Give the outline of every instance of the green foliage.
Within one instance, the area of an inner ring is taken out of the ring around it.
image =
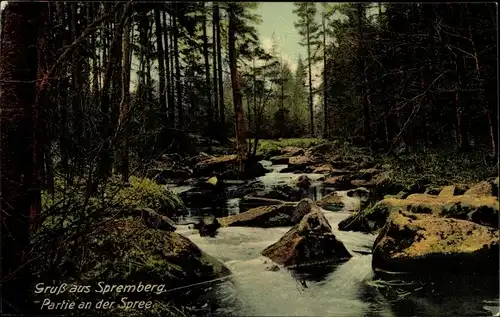
[[[281,139],[273,140],[265,139],[259,141],[259,146],[256,154],[266,157],[274,155],[282,149],[289,146],[294,147],[307,148],[327,142],[323,139],[315,138],[292,138],[288,139]]]
[[[63,208],[68,211],[63,217],[71,217],[71,211],[81,208],[88,211],[95,211],[99,209],[118,209],[139,207],[152,209],[163,215],[170,216],[184,213],[186,209],[181,199],[175,194],[171,192],[163,186],[150,179],[132,176],[129,180],[131,186],[125,186],[117,182],[111,182],[99,187],[98,194],[88,198],[85,202],[86,187],[82,184],[67,185],[63,180],[57,179],[55,183],[55,189],[53,194],[46,191],[42,191],[42,213],[51,215],[54,211]]]
[[[111,194],[113,198],[112,205],[117,206],[134,206],[148,208],[152,209],[163,215],[169,216],[176,213],[183,213],[185,209],[183,202],[179,197],[154,181],[147,178],[140,178],[132,176],[129,181],[130,183],[130,187],[125,187],[118,190],[115,195]]]
[[[386,159],[385,162],[393,165],[394,180],[409,185],[423,179],[430,184],[438,186],[447,185],[457,183],[469,184],[478,182],[492,176],[498,175],[498,169],[496,165],[486,159],[488,151],[479,149],[470,153],[457,153],[453,150],[447,151],[433,151],[426,153],[418,153],[402,155],[397,159]]]

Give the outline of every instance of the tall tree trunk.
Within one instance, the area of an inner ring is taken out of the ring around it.
[[[159,8],[154,8],[155,24],[156,37],[157,53],[158,65],[159,73],[159,93],[160,109],[164,112],[165,124],[167,121],[167,115],[168,111],[167,110],[166,98],[165,83],[165,67],[163,46],[162,39],[163,41],[162,34],[162,30],[160,10]]]
[[[228,42],[229,60],[233,95],[234,111],[236,119],[235,125],[236,129],[236,142],[238,154],[240,161],[240,171],[242,167],[242,162],[245,156],[246,145],[245,142],[245,130],[243,109],[242,102],[242,97],[240,85],[240,75],[238,74],[237,63],[236,38],[236,18],[234,9],[229,9],[228,12],[229,16],[228,35]]]
[[[169,35],[170,49],[170,57],[169,61],[170,65],[170,78],[172,93],[172,100],[171,113],[173,114],[171,119],[172,123],[172,127],[176,127],[177,113],[176,115],[177,108],[176,103],[176,99],[175,95],[177,90],[175,83],[175,66],[174,57],[175,53],[174,46],[174,38],[173,31],[174,27],[173,18],[172,14],[169,15],[170,29]]]
[[[203,3],[203,16],[202,20],[203,38],[203,50],[205,66],[205,72],[206,94],[206,101],[208,121],[208,127],[209,135],[212,136],[214,131],[214,124],[212,102],[212,95],[210,77],[210,71],[209,56],[208,47],[207,26],[206,15],[207,15],[205,3]]]
[[[177,96],[177,112],[178,124],[177,126],[180,130],[184,124],[183,112],[182,105],[183,105],[182,100],[182,91],[180,71],[179,54],[178,41],[179,43],[179,27],[177,18],[174,14],[173,25],[174,47],[175,73],[176,90]]]
[[[120,121],[123,131],[121,142],[121,162],[120,167],[123,183],[128,183],[129,177],[129,139],[130,135],[129,122],[130,94],[131,64],[132,60],[131,47],[131,40],[132,20],[125,24],[122,50],[123,54],[122,82],[122,95],[120,107]]]
[[[61,171],[68,183],[72,183],[73,179],[71,168],[69,164],[69,159],[71,150],[70,148],[68,116],[68,105],[70,102],[68,94],[70,89],[69,80],[68,76],[62,76],[57,81],[58,106],[59,120],[58,124],[59,130],[59,147],[61,159],[60,160]],[[66,7],[64,3],[57,3],[57,7],[59,20],[58,22],[59,26],[56,33],[58,42],[58,48],[63,47],[68,47],[70,39],[69,32],[64,27],[69,24],[66,18],[67,12]],[[61,73],[66,74],[68,66],[66,62],[61,66],[62,70]]]
[[[215,120],[219,126],[220,124],[219,110],[220,104],[219,106],[218,90],[217,61],[217,44],[216,46],[217,39],[216,17],[217,17],[215,7],[216,9],[216,5],[212,2],[212,53],[213,75],[213,98],[214,114]]]
[[[327,80],[327,67],[326,48],[327,50],[326,43],[326,21],[325,12],[323,12],[322,19],[323,46],[323,95],[324,117],[324,138],[329,138],[329,126],[328,124],[329,120],[328,115],[329,117],[328,109]]]
[[[92,71],[93,75],[92,80],[92,92],[94,99],[92,100],[97,101],[98,92],[99,90],[99,79],[98,50],[96,41],[97,35],[93,32],[91,35],[92,62]],[[98,13],[98,6],[96,9],[95,3],[92,3],[93,8],[92,13],[92,20]]]
[[[227,133],[226,133],[225,110],[224,98],[223,83],[223,67],[222,52],[221,39],[220,20],[220,16],[219,7],[217,3],[214,6],[214,22],[216,25],[217,53],[218,67],[218,84],[219,106],[219,118],[221,126],[220,127],[220,138],[225,140]]]
[[[363,131],[365,142],[371,144],[370,117],[370,113],[367,92],[366,93],[367,83],[367,76],[365,68],[364,53],[364,34],[363,36],[364,16],[365,12],[363,3],[357,3],[358,27],[358,39],[359,41],[358,46],[359,72],[362,76],[362,81],[359,85],[359,91],[360,95],[363,100]]]
[[[121,47],[122,43],[121,36],[127,16],[131,7],[131,2],[128,2],[124,7],[118,10],[115,15],[116,26],[113,38],[112,37],[109,58],[106,68],[101,95],[100,105],[102,118],[101,123],[101,129],[103,137],[103,147],[100,154],[100,162],[98,174],[99,179],[107,178],[111,175],[113,148],[113,131],[114,125],[112,124],[110,111],[111,101],[111,93],[112,81],[115,69],[121,64],[122,55],[121,52]]]
[[[310,133],[311,137],[314,137],[315,133],[314,124],[314,112],[313,107],[312,76],[312,62],[311,49],[310,36],[311,38],[310,30],[309,25],[310,27],[310,21],[307,21],[307,46],[308,62],[309,84],[309,105],[310,127]]]
[[[164,57],[166,72],[166,90],[168,106],[168,118],[167,127],[173,127],[175,120],[175,113],[174,100],[171,77],[170,56],[171,56],[170,49],[169,38],[169,34],[167,26],[167,18],[164,10],[162,14],[163,18],[163,31],[165,50],[165,57]]]
[[[51,112],[50,98],[48,89],[49,85],[47,83],[49,79],[45,77],[53,63],[51,53],[51,25],[49,25],[50,17],[49,4],[45,3],[42,8],[43,10],[40,14],[40,19],[38,25],[37,69],[37,77],[36,94],[32,117],[33,119],[33,153],[32,160],[34,169],[33,172],[33,182],[31,190],[34,192],[32,200],[31,213],[31,226],[32,230],[38,230],[40,223],[41,201],[40,190],[45,183],[42,175],[45,163],[44,154],[49,158],[50,147],[48,141],[48,134],[49,116]],[[53,163],[47,161],[48,169]]]
[[[37,112],[34,108],[36,91],[35,84],[37,76],[37,30],[40,16],[47,3],[37,3],[9,2],[2,12],[2,27],[0,47],[1,60],[0,65],[0,119],[1,123],[0,158],[1,185],[0,216],[2,224],[2,314],[24,314],[32,312],[33,306],[29,298],[32,293],[31,275],[29,261],[29,240],[30,236],[29,221],[33,203],[38,204],[40,192],[36,176],[36,169],[38,164],[34,164],[33,157],[37,159],[33,140]]]

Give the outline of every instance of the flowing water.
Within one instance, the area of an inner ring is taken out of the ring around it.
[[[337,238],[342,241],[353,256],[349,261],[338,265],[328,266],[315,264],[296,270],[287,270],[283,268],[277,271],[267,270],[272,262],[260,254],[263,249],[279,240],[290,228],[255,228],[239,227],[221,228],[215,238],[202,237],[187,225],[179,225],[177,232],[187,237],[203,250],[223,262],[234,273],[228,280],[204,284],[193,288],[203,287],[206,293],[197,300],[215,316],[363,316],[369,317],[382,316],[499,316],[498,292],[484,292],[480,289],[470,289],[459,292],[454,290],[453,286],[436,288],[428,285],[413,284],[398,286],[394,283],[385,283],[374,279],[371,266],[371,249],[376,236],[362,233],[337,231],[338,223],[349,215],[359,202],[355,199],[344,195],[344,210],[337,212],[324,211],[326,217],[330,223]],[[300,175],[278,172],[286,166],[272,166],[266,165],[272,171],[259,179],[266,187],[291,183]],[[233,198],[225,201],[218,212],[225,215],[239,212],[239,198]],[[311,198],[318,199],[326,192],[315,182],[309,194]],[[186,219],[195,220],[201,217],[200,212],[207,213],[214,212],[213,205],[209,210],[191,209],[190,214]],[[313,181],[322,176],[307,174]],[[207,311],[201,315],[208,315]]]

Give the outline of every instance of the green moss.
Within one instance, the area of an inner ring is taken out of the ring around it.
[[[179,197],[151,179],[132,176],[129,181],[131,186],[125,186],[121,184],[111,182],[99,188],[97,194],[85,201],[86,186],[80,184],[68,185],[61,181],[56,181],[54,194],[46,191],[42,191],[42,213],[51,214],[56,210],[63,209],[67,211],[63,216],[68,220],[77,215],[70,211],[79,211],[76,213],[88,215],[97,210],[132,208],[136,207],[143,208],[149,208],[157,212],[162,215],[171,216],[174,214],[181,214],[185,213],[186,209],[182,201]],[[60,216],[48,216],[47,221],[53,222]]]

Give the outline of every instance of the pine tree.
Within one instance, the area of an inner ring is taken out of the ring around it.
[[[311,136],[314,136],[314,119],[313,98],[312,75],[312,68],[316,58],[316,52],[315,48],[322,42],[319,41],[320,33],[320,26],[315,19],[317,10],[316,7],[316,3],[312,2],[305,2],[301,3],[294,3],[296,7],[294,13],[298,15],[299,20],[295,24],[296,29],[297,27],[299,33],[302,38],[300,45],[307,47],[307,59],[309,79],[309,105],[310,127],[310,132]]]

